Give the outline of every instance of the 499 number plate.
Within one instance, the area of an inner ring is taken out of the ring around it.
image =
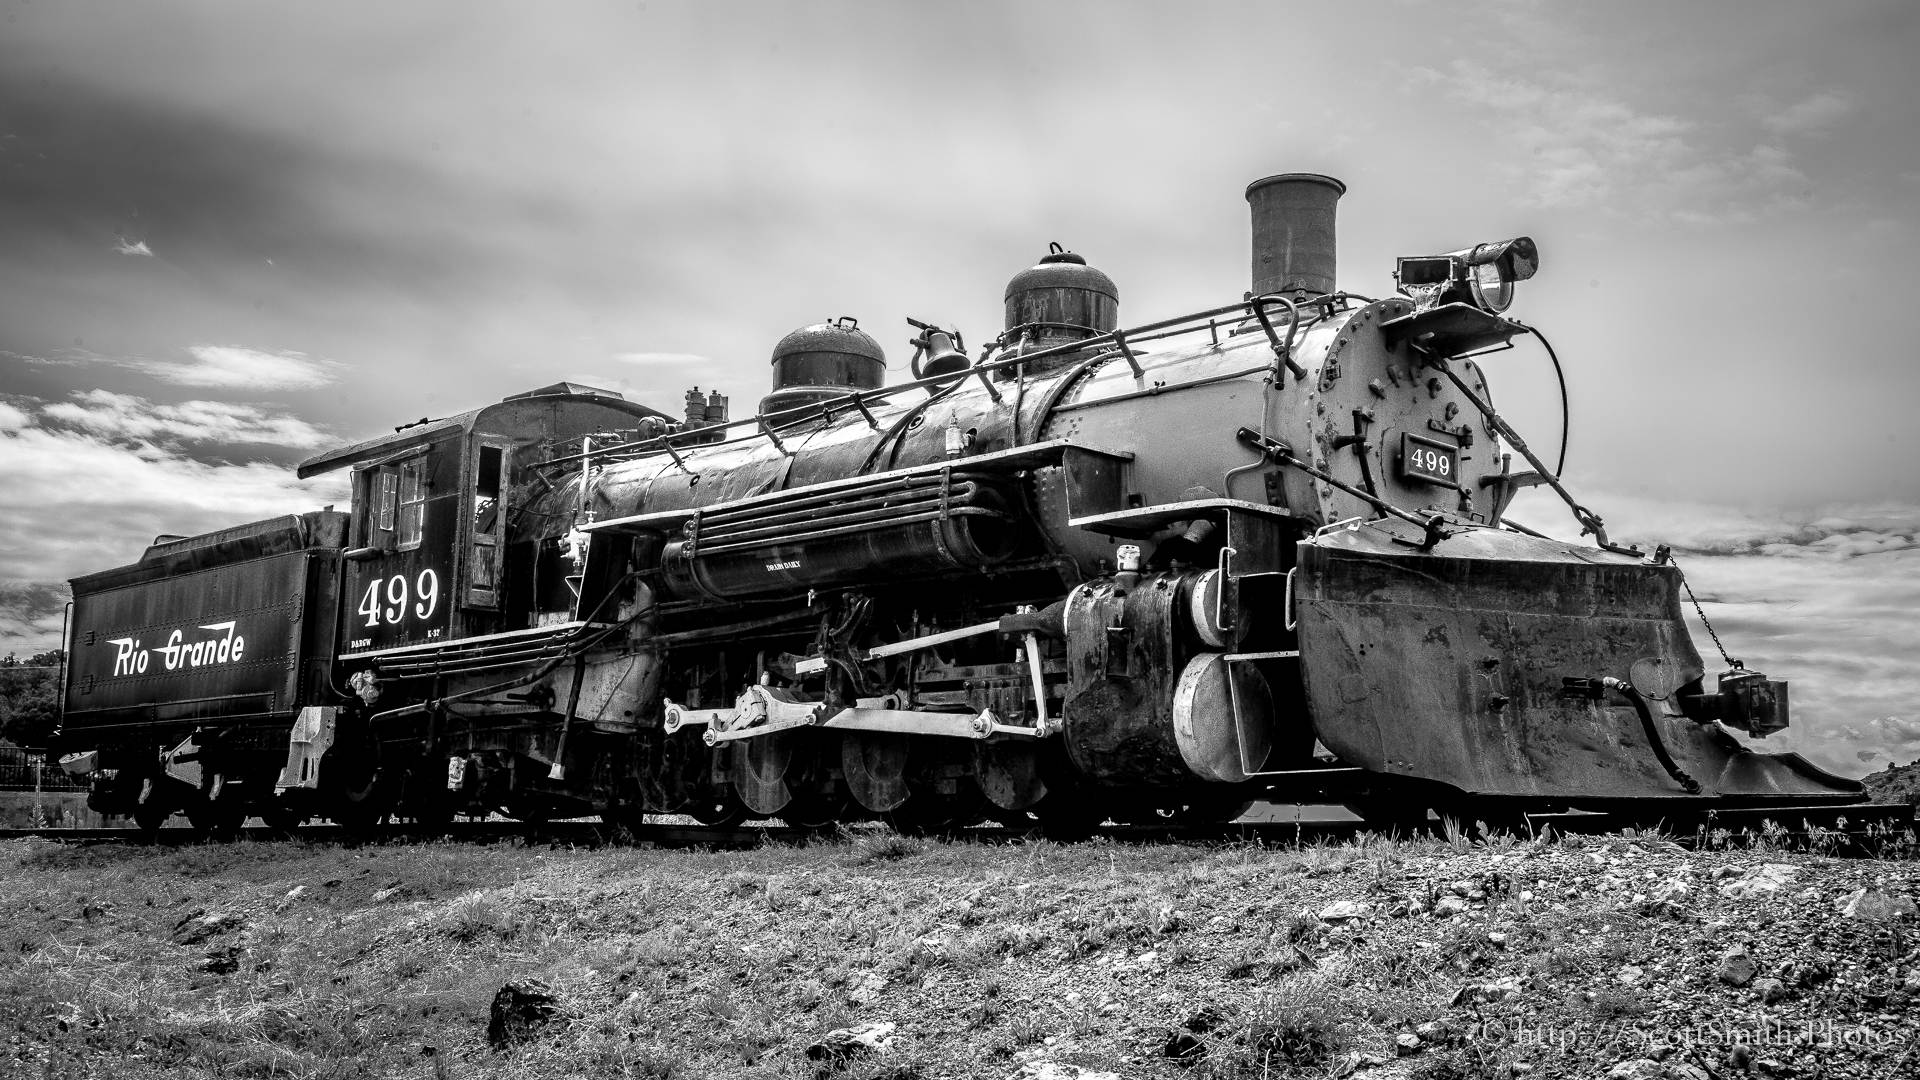
[[[1459,452],[1456,446],[1425,438],[1404,432],[1401,456],[1401,474],[1403,479],[1452,486],[1459,484]]]

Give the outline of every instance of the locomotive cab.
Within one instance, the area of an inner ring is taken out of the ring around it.
[[[538,577],[533,546],[510,544],[508,507],[516,504],[510,493],[528,481],[528,465],[578,448],[582,439],[603,431],[632,430],[647,420],[666,420],[663,415],[606,390],[564,383],[509,397],[493,405],[438,420],[425,420],[388,435],[318,456],[300,465],[302,478],[344,467],[353,468],[353,507],[345,576],[340,648],[343,660],[530,628],[541,605],[531,588],[512,588],[511,582],[532,582]]]

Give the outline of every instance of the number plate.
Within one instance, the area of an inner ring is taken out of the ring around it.
[[[1405,480],[1455,486],[1459,483],[1459,452],[1456,446],[1403,432],[1401,463],[1401,476]]]

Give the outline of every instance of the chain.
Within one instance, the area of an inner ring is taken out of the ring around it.
[[[1681,571],[1681,583],[1717,650],[1730,667],[1736,669],[1743,668],[1741,662],[1731,657],[1728,653],[1690,586],[1684,571]],[[1669,555],[1667,560],[1679,571],[1678,562]]]

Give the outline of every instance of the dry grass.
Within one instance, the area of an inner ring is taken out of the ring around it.
[[[1021,844],[996,846],[861,832],[799,846],[724,852],[453,846],[338,847],[248,844],[163,850],[12,842],[0,848],[0,946],[17,959],[0,973],[0,1075],[114,1077],[649,1077],[653,1078],[1008,1077],[1036,1059],[1118,1071],[1122,1076],[1315,1077],[1392,1054],[1394,1036],[1442,1019],[1455,1030],[1548,1017],[1560,1023],[1672,1023],[1652,994],[1614,979],[1623,966],[1672,962],[1691,996],[1723,1011],[1745,1000],[1699,976],[1724,935],[1710,899],[1657,919],[1638,914],[1628,894],[1689,861],[1650,842],[1454,836],[1432,841],[1361,841],[1294,848]],[[1394,1068],[1430,1080],[1503,1076],[1519,1061],[1546,1075],[1605,1070],[1617,1052],[1449,1037]],[[489,1004],[503,983],[531,976],[553,988],[560,1016],[537,1038],[501,1053],[486,1044]],[[804,1051],[829,1030],[882,1020],[900,1025],[887,1053],[825,1070]],[[1818,865],[1821,897],[1876,875],[1913,889],[1913,867],[1786,856]],[[246,923],[192,947],[174,944],[175,926],[192,911],[240,913]],[[1831,950],[1912,965],[1909,945],[1835,938]],[[1462,986],[1518,978],[1525,994],[1454,1002]],[[1313,914],[1335,899],[1369,903],[1372,918],[1327,924]],[[1471,897],[1469,912],[1446,919],[1403,912],[1448,896]]]

